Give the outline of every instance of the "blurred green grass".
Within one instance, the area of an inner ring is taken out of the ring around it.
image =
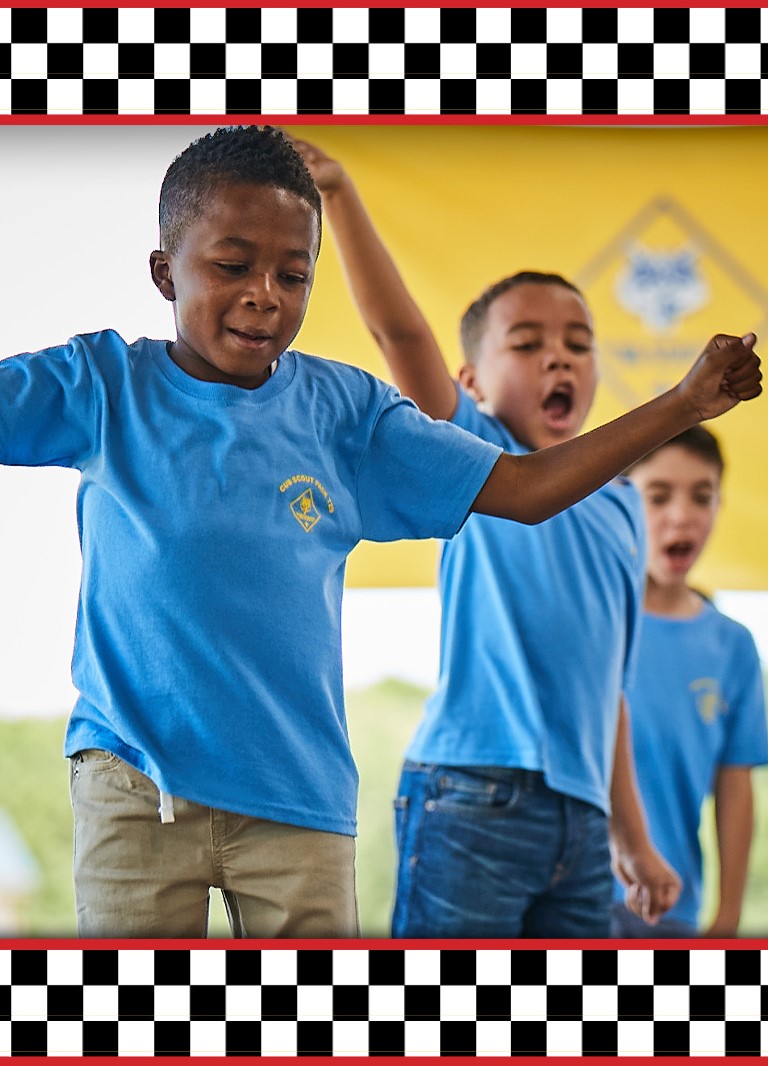
[[[0,722],[0,806],[9,814],[39,865],[41,877],[40,889],[24,904],[21,914],[22,927],[12,935],[36,937],[75,936],[75,917],[71,870],[72,818],[68,795],[68,765],[62,754],[65,718],[48,720],[26,719]],[[349,692],[347,699],[350,739],[360,773],[359,832],[357,848],[357,882],[362,934],[371,938],[387,937],[394,880],[394,847],[392,827],[392,806],[403,752],[420,715],[426,692],[394,679],[362,691]],[[756,824],[747,894],[740,932],[742,936],[765,936],[768,929],[768,767],[755,770]],[[217,893],[213,893],[210,936],[227,936],[226,919]],[[706,811],[702,835],[707,869],[712,870],[714,839],[711,810]],[[711,905],[716,880],[710,875],[707,907]]]

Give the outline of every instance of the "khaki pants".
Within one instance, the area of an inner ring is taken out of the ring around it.
[[[152,937],[197,938],[206,936],[209,887],[222,889],[234,937],[359,937],[354,878],[354,838],[226,812],[174,797],[174,821],[163,824],[158,813],[159,791],[148,778],[111,753],[93,749],[80,752],[70,759],[70,782],[75,824],[74,872],[79,937]]]

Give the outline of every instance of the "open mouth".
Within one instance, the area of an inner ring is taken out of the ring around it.
[[[679,540],[668,545],[664,548],[664,552],[670,563],[675,568],[684,568],[692,564],[695,557],[696,547],[693,541],[685,540]]]
[[[566,382],[555,386],[545,399],[542,407],[549,420],[554,424],[567,422],[573,410],[574,404],[574,390],[571,384]]]

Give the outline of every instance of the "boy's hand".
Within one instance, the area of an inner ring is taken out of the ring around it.
[[[332,194],[340,188],[346,176],[344,169],[340,163],[326,155],[320,148],[306,141],[291,138],[292,145],[302,157],[318,189],[322,195]]]
[[[714,418],[729,410],[739,402],[757,397],[762,390],[761,382],[760,361],[753,349],[756,339],[755,333],[750,333],[743,337],[717,335],[711,339],[691,369],[676,388],[691,406],[699,421]]]
[[[625,904],[630,911],[652,926],[675,904],[680,894],[681,882],[677,874],[654,848],[650,847],[635,854],[622,854],[614,863],[614,871],[619,879],[626,887]]]

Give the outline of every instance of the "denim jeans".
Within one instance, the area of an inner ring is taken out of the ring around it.
[[[673,918],[662,917],[655,925],[649,925],[640,918],[632,913],[620,902],[615,902],[612,907],[611,918],[611,936],[615,938],[647,938],[651,939],[676,938],[698,938],[699,934],[696,927],[684,921]]]
[[[507,768],[427,765],[405,762],[395,806],[398,853],[398,878],[392,930],[395,937],[476,938],[554,937],[605,937],[609,936],[612,879],[606,815],[598,808],[549,789],[541,773]]]

